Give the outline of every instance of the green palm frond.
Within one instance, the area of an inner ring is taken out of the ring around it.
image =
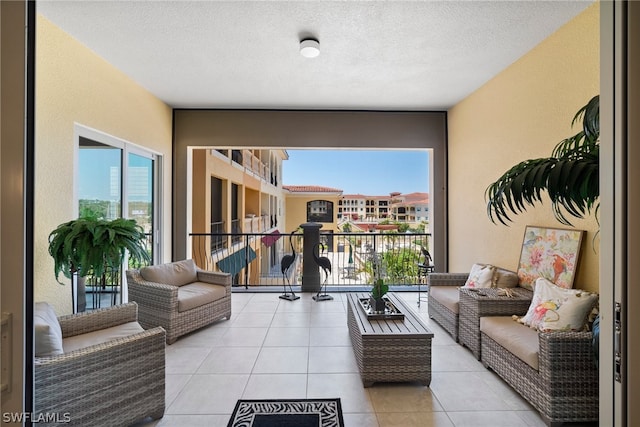
[[[506,225],[511,220],[510,215],[522,213],[528,207],[542,202],[542,195],[546,192],[551,200],[553,213],[557,220],[566,225],[572,225],[566,216],[582,218],[594,211],[598,213],[599,185],[599,96],[595,96],[573,117],[572,126],[581,119],[583,125],[581,131],[557,144],[550,157],[523,161],[512,167],[486,189],[485,196],[487,203],[487,213],[492,222],[498,221]]]

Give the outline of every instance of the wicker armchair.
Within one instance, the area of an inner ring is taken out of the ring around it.
[[[469,275],[468,273],[432,273],[428,275],[429,295],[427,300],[429,317],[433,319],[445,329],[453,338],[457,343],[458,339],[459,313],[459,301],[458,288],[464,285]]]
[[[232,279],[230,274],[204,271],[197,268],[192,259],[160,265],[147,267],[137,270],[127,270],[129,299],[139,304],[139,322],[144,328],[161,326],[167,331],[166,342],[171,345],[181,336],[219,320],[231,318],[231,293]]]
[[[525,314],[533,293],[526,289],[518,287],[518,294],[520,299],[518,303],[519,311],[509,312],[514,301],[509,298],[496,299],[493,304],[485,305],[484,310],[475,310],[472,314],[470,311],[464,312],[460,302],[460,287],[464,286],[469,277],[469,273],[431,273],[428,277],[429,288],[428,307],[429,316],[442,326],[453,338],[456,342],[460,342],[460,324],[461,316],[473,317],[473,323],[477,324],[472,332],[477,336],[476,341],[479,348],[479,333],[478,328],[479,316],[486,315],[517,314]],[[496,288],[510,288],[517,287],[518,283],[517,273],[500,267],[494,267],[495,271],[492,281],[492,286]],[[478,350],[473,352],[479,358]],[[469,342],[461,342],[468,346]],[[524,312],[520,312],[523,308]]]
[[[481,322],[481,360],[485,367],[492,369],[538,410],[547,425],[553,426],[568,422],[591,422],[598,421],[599,413],[599,394],[598,369],[594,360],[591,332],[571,332],[567,331],[539,332],[515,322],[509,317],[482,317]],[[503,332],[507,329],[520,329],[511,335],[523,336],[532,335],[533,347],[529,347],[528,353],[529,363],[512,353],[507,347],[518,347],[524,340],[519,343],[497,336],[491,337],[492,331]]]
[[[109,328],[110,334],[120,337],[104,342],[46,357],[34,357],[34,414],[47,420],[43,425],[52,426],[126,426],[149,417],[156,419],[163,416],[165,408],[165,331],[159,327],[144,331],[137,323],[137,304],[131,303],[121,305],[78,314],[58,317],[58,321],[62,334],[62,345],[66,349],[68,340],[86,339],[90,342],[101,342],[95,338]],[[121,331],[133,328],[127,325],[132,325],[140,331],[129,335]],[[56,414],[55,419],[47,416],[51,414]]]

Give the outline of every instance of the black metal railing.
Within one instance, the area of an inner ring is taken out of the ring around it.
[[[241,220],[239,219],[234,219],[232,220],[231,221],[231,231],[232,229],[231,239],[233,243],[238,243],[241,239],[242,235]]]
[[[219,222],[212,222],[210,226],[211,226],[211,250],[212,252],[216,251],[221,250],[227,247],[226,241],[221,234],[225,231],[225,224],[224,220]]]
[[[381,278],[390,285],[414,285],[425,279],[419,272],[418,265],[425,262],[421,247],[429,249],[430,233],[401,234],[397,233],[320,233],[320,240],[319,255],[330,259],[332,266],[331,273],[326,279],[327,286],[360,286],[373,284],[375,271],[378,270]],[[191,256],[202,269],[213,271],[228,271],[234,276],[234,284],[246,286],[282,286],[284,279],[280,263],[284,256],[295,253],[295,261],[286,273],[288,280],[294,285],[302,283],[304,239],[302,234],[284,235],[275,230],[269,233],[193,233],[189,235],[191,250]],[[325,280],[323,272],[320,280]]]
[[[96,276],[91,273],[82,278],[82,282],[78,282],[84,289],[78,289],[78,311],[92,310],[123,303],[122,288],[124,281],[124,275],[127,269],[137,269],[150,264],[145,262],[141,263],[135,262],[129,258],[123,267],[124,268],[116,269],[107,268],[105,272],[102,276]],[[143,244],[147,252],[152,264],[154,256],[154,248],[153,233],[147,231]],[[83,309],[80,308],[84,302]]]

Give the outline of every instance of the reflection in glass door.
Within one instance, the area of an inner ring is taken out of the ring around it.
[[[122,176],[122,149],[103,144],[80,137],[78,189],[78,197],[79,217],[91,217],[107,219],[114,219],[122,216],[122,193],[121,188]]]
[[[129,153],[128,156],[126,187],[126,194],[127,218],[135,219],[138,225],[142,227],[147,237],[147,247],[152,259],[154,259],[153,241],[154,217],[154,188],[153,184],[154,170],[154,162],[153,158],[134,153]]]

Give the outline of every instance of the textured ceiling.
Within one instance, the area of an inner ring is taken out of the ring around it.
[[[485,83],[590,5],[591,1],[290,1],[70,1],[39,0],[36,4],[40,13],[171,106],[181,108],[369,109],[376,110],[441,110],[449,108]],[[308,60],[299,54],[299,41],[309,35],[320,40],[321,55]]]

